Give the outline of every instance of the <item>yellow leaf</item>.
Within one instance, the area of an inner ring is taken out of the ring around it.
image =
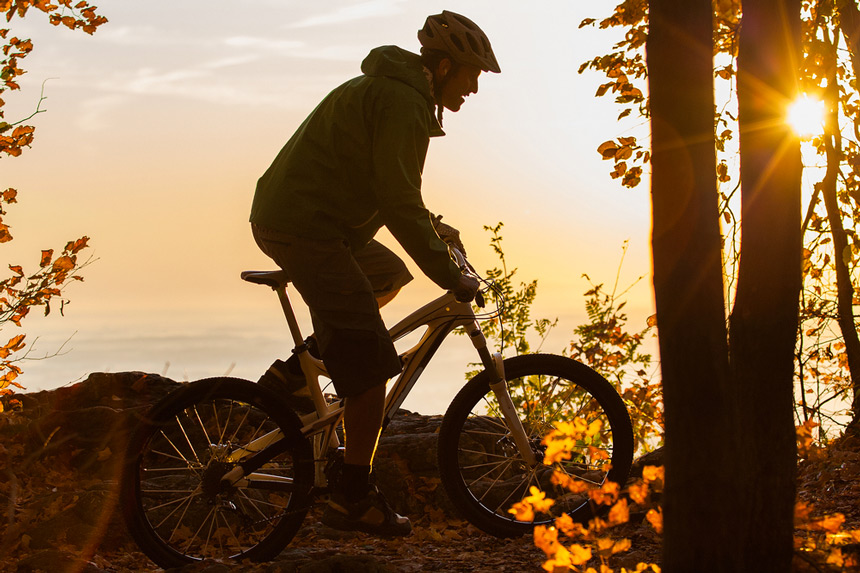
[[[595,435],[599,432],[602,427],[602,422],[599,418],[590,424],[585,432],[585,436],[591,437]]]
[[[610,140],[603,143],[597,148],[598,154],[599,152],[604,159],[610,159],[614,158],[618,147],[614,142]]]
[[[646,518],[652,526],[657,533],[662,533],[663,525],[663,520],[662,511],[660,510],[650,509],[646,515]]]
[[[523,499],[523,501],[531,504],[536,511],[541,512],[546,512],[555,502],[554,500],[546,498],[546,493],[534,486],[530,486],[530,491],[531,495]]]
[[[590,560],[592,556],[592,551],[590,547],[586,546],[582,546],[578,544],[575,544],[570,547],[570,560],[572,564],[577,565],[583,564]]]
[[[626,538],[616,541],[612,548],[612,554],[628,551],[631,549],[632,545],[631,541]]]
[[[558,532],[555,527],[540,526],[536,526],[533,532],[534,541],[536,546],[548,555],[552,555],[555,551],[558,544]]]
[[[827,558],[826,563],[834,565],[841,568],[844,564],[844,560],[840,548],[834,548],[830,553]]]

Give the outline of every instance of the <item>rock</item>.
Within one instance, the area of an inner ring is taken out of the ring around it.
[[[61,411],[78,410],[95,406],[105,406],[118,409],[125,409],[150,405],[182,384],[158,375],[139,372],[122,372],[120,373],[93,373],[83,382],[53,390],[15,396],[22,401],[25,411],[37,410],[40,416],[52,411]]]
[[[642,477],[643,468],[647,466],[664,466],[664,447],[660,447],[650,452],[635,460],[632,466],[628,480],[637,479]]]
[[[95,573],[100,569],[84,560],[100,547],[109,551],[130,544],[117,504],[119,482],[128,437],[150,405],[182,385],[161,376],[136,372],[110,374],[96,373],[77,384],[55,390],[17,396],[24,405],[24,410],[0,416],[0,453],[27,450],[0,473],[0,502],[15,503],[23,518],[6,532],[15,531],[16,539],[26,537],[30,544],[18,546],[18,571],[83,571]],[[397,511],[417,521],[431,508],[458,518],[441,485],[436,458],[438,432],[443,417],[422,415],[400,410],[380,437],[375,466],[377,484]],[[252,572],[291,573],[373,573],[392,570],[369,555],[329,555],[287,548],[275,562],[259,565]],[[229,570],[224,565],[206,561],[189,566],[188,572],[218,573]],[[309,518],[303,527],[321,539],[330,539],[338,533],[328,532]],[[30,490],[30,497],[22,500],[17,493],[28,482],[41,483],[44,490]],[[662,463],[654,455],[636,464],[640,475],[642,465]],[[80,549],[80,556],[52,549],[71,545]],[[38,472],[50,473],[53,477],[33,476]],[[0,548],[8,541],[0,537]]]

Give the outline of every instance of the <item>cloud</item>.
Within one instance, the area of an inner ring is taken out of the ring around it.
[[[284,55],[291,55],[295,53],[306,45],[304,42],[295,40],[274,39],[246,36],[235,36],[224,39],[224,44],[231,48],[235,48],[257,50],[272,52]]]
[[[245,55],[239,56],[226,57],[207,62],[201,65],[202,68],[209,69],[220,69],[230,67],[240,66],[246,64],[259,60],[259,56],[253,55]]]
[[[370,0],[357,4],[340,8],[331,12],[310,17],[290,25],[289,28],[304,28],[322,26],[396,14],[403,11],[399,6],[405,0]]]

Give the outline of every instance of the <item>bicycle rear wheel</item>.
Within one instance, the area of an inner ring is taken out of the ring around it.
[[[573,479],[598,486],[609,480],[624,485],[632,463],[633,439],[631,423],[623,401],[608,381],[586,366],[566,357],[550,355],[525,355],[505,360],[504,365],[509,390],[537,459],[536,465],[529,465],[521,456],[507,427],[489,384],[490,377],[486,371],[478,374],[464,386],[451,403],[443,419],[438,440],[438,459],[441,479],[453,504],[467,520],[487,533],[502,537],[518,536],[531,531],[535,524],[548,524],[565,512],[577,521],[585,522],[598,512],[585,494],[575,494],[551,482],[552,474],[557,471]],[[553,429],[554,422],[571,421],[578,418],[590,423],[600,419],[602,429],[589,440],[574,444],[571,459],[549,465],[544,465],[542,438]],[[520,521],[507,510],[528,494],[533,485],[555,501],[548,513],[538,514],[533,521]]]
[[[130,533],[143,552],[162,568],[175,567],[203,559],[237,559],[266,560],[273,558],[287,545],[300,527],[309,506],[313,475],[313,459],[309,441],[301,435],[299,419],[276,394],[249,381],[229,378],[214,378],[193,382],[168,395],[150,410],[130,440],[121,490],[121,507]],[[285,438],[272,451],[279,452],[251,475],[249,482],[237,487],[222,487],[221,477],[249,454],[240,450],[267,433],[280,430]]]

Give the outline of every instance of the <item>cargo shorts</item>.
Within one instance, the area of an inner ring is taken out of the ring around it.
[[[376,298],[398,291],[413,278],[401,259],[391,251],[375,240],[354,252],[343,239],[312,239],[290,235],[252,224],[252,233],[260,249],[284,270],[309,309],[318,346],[323,361],[339,396],[346,397],[357,395],[390,379],[402,370],[400,359],[380,314]]]

